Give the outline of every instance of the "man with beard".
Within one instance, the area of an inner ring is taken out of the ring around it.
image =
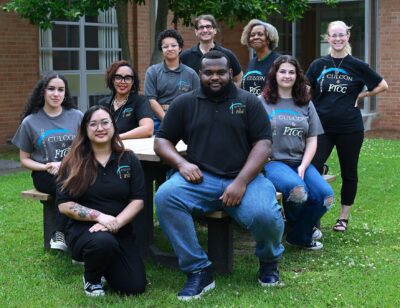
[[[202,57],[200,72],[201,88],[177,97],[170,107],[156,135],[154,149],[159,156],[176,171],[158,190],[155,197],[157,215],[161,228],[168,238],[178,258],[180,269],[187,274],[187,281],[178,295],[179,300],[189,300],[199,298],[202,294],[216,287],[210,261],[198,242],[191,213],[205,213],[222,209],[243,227],[249,230],[256,242],[256,254],[260,262],[258,281],[263,286],[273,286],[279,283],[278,261],[281,257],[284,249],[281,242],[284,224],[272,183],[264,177],[260,173],[271,152],[271,128],[265,110],[254,95],[235,87],[233,80],[228,57],[220,51],[211,51]],[[187,154],[183,158],[174,147],[181,138],[187,145]]]

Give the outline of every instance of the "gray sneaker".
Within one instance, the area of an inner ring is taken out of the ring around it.
[[[68,249],[65,239],[64,233],[63,233],[59,231],[55,231],[52,236],[50,242],[50,248],[52,249],[64,251],[67,251]]]

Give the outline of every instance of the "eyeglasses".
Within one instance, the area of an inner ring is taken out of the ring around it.
[[[110,128],[112,125],[112,124],[111,120],[107,119],[104,119],[98,122],[94,121],[89,122],[88,127],[90,130],[95,131],[99,128],[99,126],[100,124],[102,128],[106,130]]]
[[[203,30],[205,29],[210,30],[214,28],[211,24],[207,24],[209,25],[202,25],[197,27],[198,30]]]
[[[329,35],[328,36],[333,38],[335,39],[339,37],[339,38],[343,38],[347,36],[347,33],[341,33],[337,34]]]
[[[129,84],[133,82],[133,77],[135,76],[129,75],[124,76],[117,74],[116,73],[113,77],[115,82],[121,83],[123,80],[124,82]]]

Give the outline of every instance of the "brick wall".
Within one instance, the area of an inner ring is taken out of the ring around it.
[[[373,129],[395,130],[400,130],[400,77],[399,73],[400,69],[400,4],[398,0],[387,0],[383,1],[379,1],[379,23],[378,28],[379,34],[378,38],[379,42],[378,51],[378,70],[388,83],[389,87],[388,91],[378,96],[378,110],[380,114],[379,118],[373,121],[372,126]]]
[[[19,124],[19,119],[26,100],[39,76],[38,34],[38,29],[27,22],[13,14],[4,12],[0,9],[0,107],[0,149],[8,148],[7,142],[14,134]],[[8,0],[0,0],[0,5],[6,3]]]

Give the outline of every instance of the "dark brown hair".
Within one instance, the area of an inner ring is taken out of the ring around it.
[[[94,183],[97,177],[97,168],[95,156],[89,139],[87,133],[87,126],[95,111],[102,110],[109,114],[113,126],[115,130],[111,140],[111,149],[113,153],[119,153],[119,160],[122,156],[124,151],[124,146],[119,136],[115,120],[110,112],[109,108],[99,105],[95,105],[88,109],[85,113],[82,120],[80,128],[77,135],[72,144],[70,151],[63,160],[61,166],[58,177],[62,184],[61,189],[68,192],[72,197],[77,197],[83,194],[90,185]]]
[[[116,72],[120,67],[124,66],[128,67],[132,70],[133,80],[133,84],[131,89],[131,93],[136,94],[137,94],[140,88],[140,80],[139,80],[137,72],[135,70],[128,62],[124,60],[120,60],[120,61],[113,62],[107,69],[105,77],[106,84],[108,88],[112,91],[114,96],[116,91],[114,85],[114,79]]]
[[[290,63],[295,67],[296,73],[296,80],[293,86],[292,91],[292,95],[294,102],[298,105],[304,105],[308,104],[311,98],[308,88],[309,83],[298,61],[295,57],[288,55],[282,55],[275,60],[272,65],[268,75],[267,81],[262,92],[262,95],[266,102],[274,104],[278,102],[279,96],[278,87],[276,79],[276,75],[282,63]]]
[[[65,87],[65,94],[64,99],[61,105],[63,107],[66,109],[76,108],[76,106],[72,101],[68,85],[68,81],[64,76],[57,73],[58,72],[51,71],[42,77],[37,83],[33,89],[31,94],[28,99],[25,106],[24,110],[21,115],[21,121],[26,117],[31,114],[36,113],[44,106],[45,102],[45,97],[44,99],[46,89],[51,80],[57,78],[61,79],[64,83]]]

